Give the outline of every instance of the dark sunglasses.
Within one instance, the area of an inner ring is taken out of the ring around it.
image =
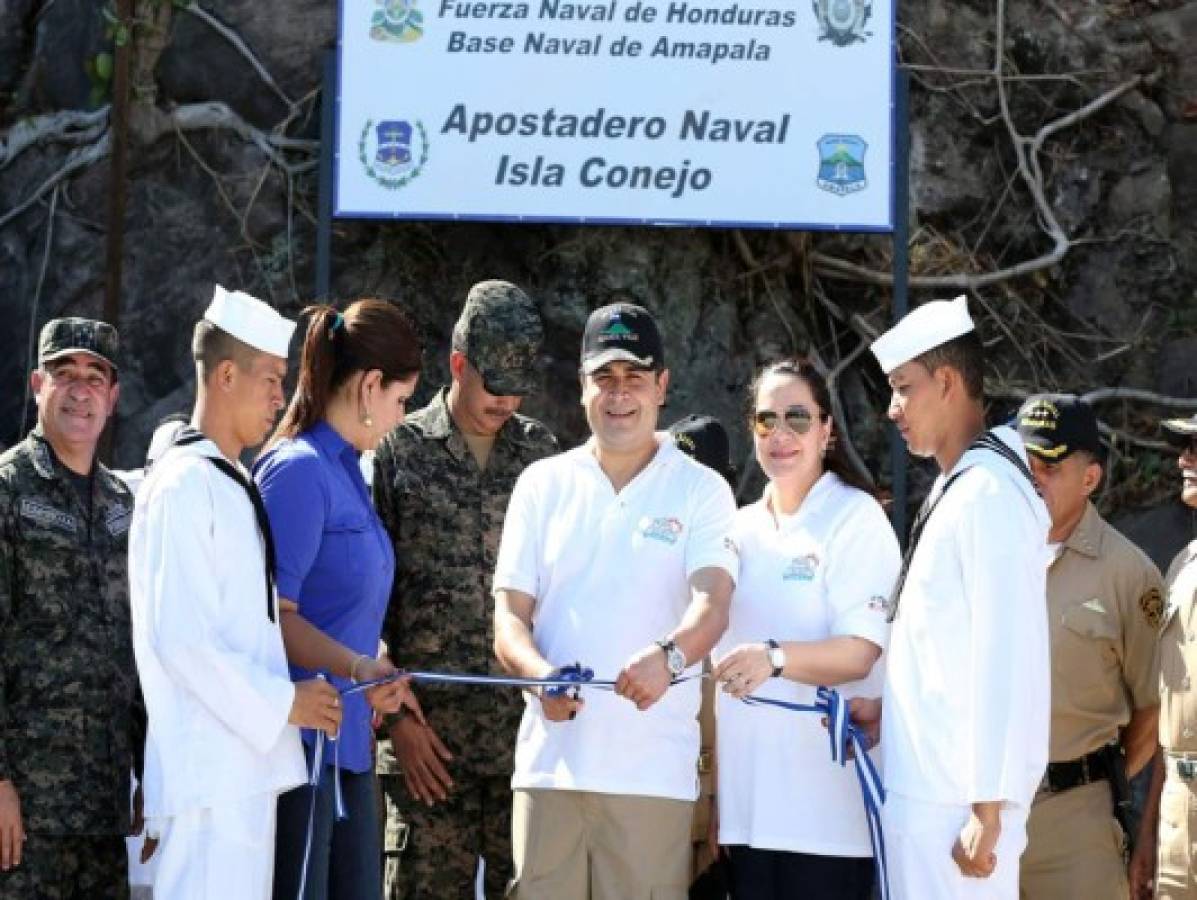
[[[779,424],[779,418],[784,417],[785,424],[788,429],[798,435],[804,435],[809,432],[816,417],[804,406],[795,405],[787,408],[782,416],[772,410],[758,410],[753,414],[751,423],[756,435],[763,438],[770,436],[775,432]]]

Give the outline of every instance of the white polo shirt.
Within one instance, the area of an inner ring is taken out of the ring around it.
[[[818,641],[839,636],[859,636],[884,649],[888,635],[885,605],[900,568],[900,551],[894,532],[877,501],[827,472],[816,482],[796,513],[776,521],[764,498],[738,511],[734,538],[740,550],[740,575],[732,602],[729,628],[714,651],[717,659],[743,644],[767,641]],[[831,761],[827,733],[818,716],[748,705],[720,691],[717,695],[717,737],[720,844],[833,856],[868,857],[872,852],[860,788],[852,763],[845,767]],[[767,680],[755,693],[759,696],[801,704],[814,704],[816,687],[780,678]],[[884,665],[880,658],[867,679],[835,686],[846,697],[880,695]]]
[[[593,439],[582,447],[533,463],[518,479],[506,514],[493,588],[518,590],[536,598],[532,634],[541,653],[556,666],[580,662],[594,670],[597,678],[614,678],[632,655],[676,629],[691,599],[688,578],[702,568],[718,566],[736,578],[737,556],[730,535],[736,508],[729,487],[719,475],[689,458],[665,439],[650,463],[617,494],[594,457]],[[551,788],[693,800],[697,795],[699,682],[694,680],[672,688],[645,713],[626,699],[598,689],[584,691],[585,706],[573,722],[551,723],[544,718],[539,701],[530,697],[518,732],[513,788]]]

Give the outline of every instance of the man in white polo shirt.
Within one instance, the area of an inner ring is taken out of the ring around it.
[[[1020,856],[1026,844],[1025,826],[1030,804],[1046,768],[1051,697],[1046,596],[1048,513],[1034,487],[1019,434],[1005,426],[985,431],[983,391],[983,348],[962,296],[953,301],[934,301],[917,308],[871,346],[893,390],[888,413],[915,456],[934,458],[940,472],[912,528],[909,549],[891,603],[892,626],[883,703],[881,733],[887,796],[883,819],[892,896],[898,900],[958,900],[962,898],[1017,899]]]
[[[601,678],[618,678],[615,693],[587,689],[581,699],[541,694],[529,698],[517,741],[514,777],[513,843],[517,900],[679,900],[686,896],[691,848],[688,838],[697,786],[699,682],[669,685],[706,656],[725,628],[738,558],[729,536],[736,509],[730,489],[719,475],[691,459],[654,431],[669,382],[657,325],[645,309],[627,303],[596,309],[587,323],[582,346],[582,401],[593,436],[583,447],[534,463],[519,477],[508,508],[495,576],[497,658],[511,673],[539,678],[578,661]]]

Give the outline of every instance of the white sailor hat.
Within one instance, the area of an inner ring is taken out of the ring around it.
[[[246,293],[238,291],[229,292],[219,285],[215,285],[212,300],[202,318],[219,327],[242,342],[259,350],[284,359],[288,356],[288,347],[296,325],[294,321],[287,319],[266,303]]]
[[[939,300],[926,303],[911,311],[893,327],[874,341],[870,349],[877,359],[883,371],[887,375],[900,366],[930,350],[974,330],[975,326],[968,312],[966,295],[961,295],[952,300]]]

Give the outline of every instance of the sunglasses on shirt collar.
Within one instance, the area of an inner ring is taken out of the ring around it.
[[[787,429],[798,435],[804,435],[809,432],[816,418],[805,406],[795,405],[786,408],[782,414],[772,410],[756,410],[752,417],[752,426],[756,435],[763,438],[768,437],[774,433],[783,418]],[[821,412],[817,417],[822,420],[825,416]]]

